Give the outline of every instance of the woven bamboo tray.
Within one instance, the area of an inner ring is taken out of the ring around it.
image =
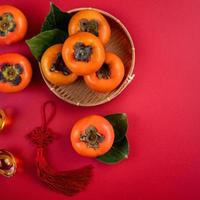
[[[88,88],[84,82],[82,77],[79,77],[75,82],[70,85],[57,86],[47,81],[43,75],[41,67],[40,68],[43,78],[45,82],[49,88],[56,96],[65,101],[72,104],[79,106],[94,106],[102,104],[107,102],[118,96],[130,83],[134,79],[134,75],[133,71],[135,63],[135,50],[133,42],[131,37],[128,31],[124,25],[117,18],[106,12],[98,9],[92,8],[77,8],[72,10],[68,11],[68,13],[74,14],[78,11],[88,9],[96,10],[97,11],[104,15],[110,25],[111,29],[111,38],[109,42],[106,46],[106,50],[116,53],[122,60],[124,64],[125,68],[125,76],[120,86],[113,91],[109,93],[99,93],[95,92]]]

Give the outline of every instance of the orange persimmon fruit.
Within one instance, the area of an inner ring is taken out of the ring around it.
[[[114,130],[112,126],[108,120],[101,116],[97,115],[92,115],[81,119],[80,120],[76,122],[71,131],[71,142],[73,147],[76,152],[82,156],[91,157],[97,157],[102,155],[109,151],[113,144],[114,140]]]
[[[105,58],[105,50],[103,45],[99,39],[99,38],[94,35],[90,33],[84,32],[80,32],[75,34],[68,37],[64,43],[62,51],[62,56],[65,63],[71,71],[78,75],[85,75],[90,74],[98,70],[104,62]]]
[[[110,52],[106,52],[106,58],[104,63],[100,69],[96,72],[89,75],[84,76],[84,80],[88,87],[95,91],[99,92],[103,92],[103,93],[107,92],[111,92],[113,90],[120,84],[123,79],[125,71],[123,62],[121,60],[116,54]]]
[[[23,39],[27,31],[28,24],[27,20],[25,16],[20,10],[15,7],[8,5],[0,5],[0,45],[10,45],[8,44],[14,43]]]
[[[93,10],[82,10],[73,15],[71,19],[70,20],[68,28],[69,35],[72,35],[78,32],[89,32],[93,34],[98,37],[102,42],[105,45],[109,41],[111,34],[111,30],[109,25],[107,21],[103,15],[97,11]]]
[[[27,58],[20,54],[16,53],[6,53],[0,55],[0,92],[9,92],[7,93],[13,92],[17,92],[22,90],[30,83],[32,76],[32,68],[30,63]]]
[[[77,79],[77,75],[71,72],[68,68],[63,61],[62,56],[62,49],[63,45],[61,44],[55,44],[47,49],[42,56],[41,61],[41,65],[42,71],[46,79],[50,82],[56,85],[67,85],[73,82]]]

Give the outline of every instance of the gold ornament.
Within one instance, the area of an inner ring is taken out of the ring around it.
[[[16,172],[17,165],[16,164],[16,160],[14,156],[9,152],[5,150],[1,149],[0,150],[0,174],[7,177],[12,177]]]

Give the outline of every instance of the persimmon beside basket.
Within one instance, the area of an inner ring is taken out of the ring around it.
[[[79,106],[94,106],[102,104],[110,101],[116,97],[128,86],[135,76],[133,72],[135,63],[135,50],[133,42],[129,32],[119,19],[104,11],[94,8],[77,8],[72,10],[68,11],[68,13],[74,14],[78,11],[88,9],[95,10],[99,12],[104,15],[110,25],[111,29],[111,38],[109,42],[106,46],[106,50],[116,53],[122,60],[124,64],[125,68],[125,76],[122,82],[116,89],[109,93],[99,93],[95,92],[88,88],[84,82],[82,77],[80,77],[73,83],[69,85],[57,86],[47,81],[43,74],[41,67],[40,68],[41,73],[43,78],[45,82],[49,88],[56,96],[65,101],[72,104]]]

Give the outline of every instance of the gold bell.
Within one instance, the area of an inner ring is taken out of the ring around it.
[[[16,172],[17,165],[16,164],[16,160],[14,156],[9,152],[5,150],[1,149],[0,150],[0,174],[7,177],[12,177]]]
[[[7,121],[7,117],[5,111],[1,109],[0,110],[0,133],[4,128],[5,126]]]

